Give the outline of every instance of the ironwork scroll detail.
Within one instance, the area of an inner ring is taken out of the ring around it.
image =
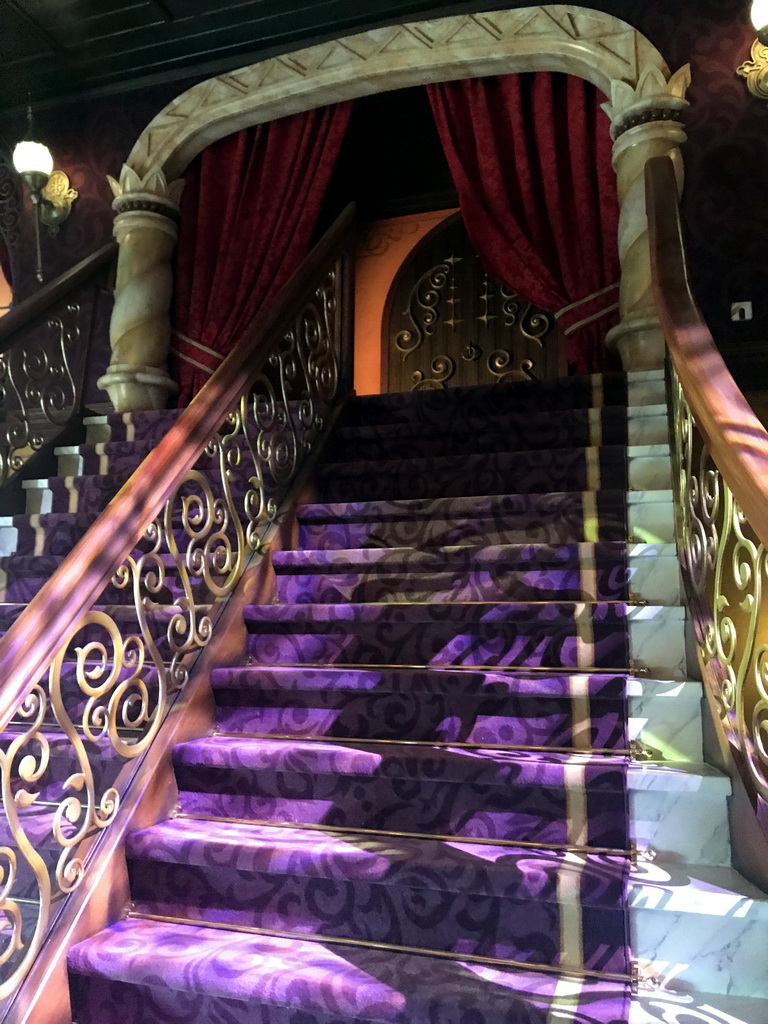
[[[746,782],[757,799],[768,800],[768,622],[763,601],[768,575],[767,552],[750,526],[706,448],[677,377],[672,373],[674,420],[677,533],[682,568],[692,614],[701,668],[714,696],[722,726],[739,764],[744,765]]]
[[[0,751],[4,814],[0,844],[0,1000],[11,994],[39,951],[58,901],[77,887],[83,877],[93,839],[112,823],[120,805],[120,794],[137,761],[156,736],[172,699],[184,686],[195,658],[209,641],[221,601],[233,592],[245,567],[278,513],[284,496],[324,426],[326,414],[340,391],[341,340],[339,300],[344,276],[341,256],[325,269],[297,315],[280,334],[251,388],[212,433],[202,456],[175,489],[130,556],[119,567],[101,601],[77,622],[44,679],[34,686],[15,715]],[[61,323],[63,345],[75,340]]]
[[[501,383],[556,377],[565,371],[556,320],[489,276],[473,249],[461,219],[453,217],[445,221],[416,245],[395,278],[390,293],[384,327],[387,386],[391,390],[416,390]]]
[[[87,336],[91,310],[83,308],[82,303],[70,303],[61,312],[29,332],[24,339],[0,356],[0,405],[4,411],[5,422],[0,430],[0,485],[12,473],[21,468],[26,460],[64,427],[79,408],[80,396],[75,376],[75,369],[78,359],[82,360],[83,336]]]

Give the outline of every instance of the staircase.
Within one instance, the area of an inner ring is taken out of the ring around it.
[[[72,1017],[79,1024],[289,1024],[368,1022],[403,1024],[652,1024],[669,1021],[759,1024],[768,1019],[764,953],[768,930],[767,898],[730,869],[727,806],[731,782],[702,761],[701,686],[687,674],[684,610],[675,550],[665,386],[661,371],[355,399],[336,430],[317,476],[318,501],[299,509],[300,550],[274,553],[278,603],[248,607],[249,659],[213,673],[216,730],[173,751],[180,807],[176,817],[130,836],[126,848],[133,903],[130,916],[70,950]],[[30,483],[28,514],[0,521],[6,610],[27,600],[173,418],[173,413],[94,418],[84,447],[60,450],[61,478]],[[632,994],[633,960],[643,975],[680,976],[678,985]]]

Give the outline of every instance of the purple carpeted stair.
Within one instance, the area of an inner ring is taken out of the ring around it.
[[[70,950],[73,1017],[80,1024],[353,1024],[551,1024],[627,1024],[631,992],[626,893],[629,864],[627,693],[628,669],[627,380],[615,376],[355,399],[329,444],[318,477],[319,501],[300,510],[300,550],[274,554],[279,603],[248,608],[249,662],[213,672],[216,732],[176,746],[173,757],[181,807],[177,817],[130,836],[126,850],[133,903],[131,916]],[[62,533],[83,528],[57,504],[41,521],[24,570],[40,580],[62,547]],[[132,433],[115,419],[114,447],[87,457],[128,470],[126,442],[152,440],[151,426]],[[6,593],[13,595],[25,576],[6,568]]]

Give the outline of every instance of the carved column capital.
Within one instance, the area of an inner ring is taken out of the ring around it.
[[[169,395],[178,389],[165,369],[171,333],[169,312],[172,294],[171,259],[178,235],[179,203],[184,182],[180,180],[168,183],[161,169],[152,169],[142,178],[129,165],[124,165],[119,181],[108,178],[114,195],[113,207],[115,214],[114,234],[120,246],[115,293],[115,302],[110,328],[112,356],[107,372],[98,382],[107,391],[117,411],[135,411],[163,408]]]
[[[667,80],[656,66],[647,67],[640,75],[636,87],[622,81],[613,81],[610,102],[603,104],[602,108],[611,119],[611,135],[614,141],[635,127],[663,122],[674,122],[682,125],[681,115],[690,104],[684,96],[691,82],[690,65],[685,65]]]

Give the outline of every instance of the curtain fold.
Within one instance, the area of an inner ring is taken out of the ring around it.
[[[175,308],[173,349],[175,376],[180,387],[178,405],[185,405],[202,386],[258,314],[296,270],[308,252],[319,213],[351,113],[350,102],[293,115],[225,137],[203,151],[186,171],[176,263]]]
[[[606,333],[617,322],[620,270],[617,244],[619,211],[608,118],[599,107],[604,98],[594,86],[574,76],[541,72],[484,79],[470,79],[427,86],[441,141],[453,175],[466,228],[483,265],[492,277],[556,317],[566,337],[566,356],[574,372],[585,373],[618,367],[618,359],[603,346]]]

